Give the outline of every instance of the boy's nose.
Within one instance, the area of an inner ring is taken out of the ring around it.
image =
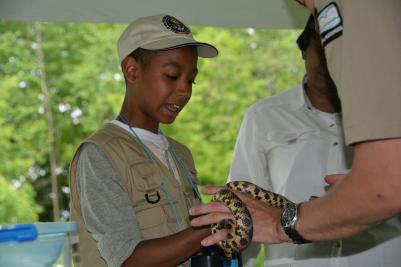
[[[184,83],[179,83],[176,90],[177,95],[190,97],[192,92],[192,86],[193,85],[186,82]]]

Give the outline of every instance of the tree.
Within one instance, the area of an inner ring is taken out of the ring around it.
[[[81,141],[105,122],[118,114],[125,88],[117,57],[116,41],[124,26],[120,25],[56,23],[33,24],[1,21],[0,27],[0,160],[1,196],[8,196],[0,201],[0,220],[4,222],[19,222],[36,219],[35,213],[41,221],[53,220],[52,201],[56,191],[60,196],[59,204],[61,209],[61,219],[68,217],[69,186],[68,167],[74,152]],[[192,150],[196,163],[201,184],[222,184],[226,181],[232,153],[240,123],[247,108],[257,100],[287,89],[299,83],[303,72],[302,61],[295,43],[298,31],[281,30],[219,29],[207,27],[193,27],[194,34],[198,40],[211,42],[221,51],[217,59],[199,59],[200,70],[190,103],[178,118],[174,124],[162,127],[165,133],[188,145]],[[9,207],[7,214],[1,212],[10,203],[18,204],[16,191],[24,199],[14,212]],[[51,176],[57,177],[58,187],[51,191]],[[28,212],[24,203],[29,203],[37,207]],[[15,214],[28,214],[24,218]]]

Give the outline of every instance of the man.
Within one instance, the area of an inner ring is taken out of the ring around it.
[[[305,61],[306,74],[301,85],[287,92],[259,101],[250,108],[245,115],[237,141],[230,171],[230,180],[244,180],[252,182],[268,190],[279,193],[296,202],[306,201],[312,196],[319,196],[325,193],[326,184],[322,178],[328,174],[344,172],[349,166],[345,159],[339,101],[336,88],[328,72],[323,49],[318,35],[315,31],[314,19],[311,15],[304,30],[297,40],[298,46],[302,52],[302,56]],[[351,239],[334,242],[324,242],[301,245],[291,244],[278,244],[265,247],[265,266],[295,267],[312,266],[316,267],[335,266],[371,267],[382,266],[398,266],[401,260],[401,256],[395,249],[401,247],[401,222],[392,220],[363,235]],[[256,242],[241,254],[245,266],[253,266],[260,247]],[[349,146],[345,151],[351,152]]]
[[[241,196],[251,213],[254,225],[254,241],[266,243],[276,243],[289,242],[304,243],[308,241],[329,240],[339,239],[360,233],[401,212],[401,121],[399,117],[401,113],[401,106],[398,102],[401,98],[401,32],[398,27],[401,23],[401,0],[388,0],[384,5],[381,1],[369,0],[361,0],[347,1],[307,0],[302,2],[315,14],[324,47],[329,71],[337,87],[342,106],[344,131],[346,143],[355,145],[355,155],[351,172],[344,176],[340,175],[326,177],[326,181],[336,184],[326,195],[285,210],[268,207],[262,203],[248,196]],[[218,203],[212,203],[208,205],[194,207],[191,211],[191,215],[208,214],[192,220],[192,226],[207,224],[231,217],[226,208]],[[226,231],[221,231],[201,241],[203,245],[209,245],[226,238]],[[218,189],[213,187],[204,189],[204,193],[213,193]]]

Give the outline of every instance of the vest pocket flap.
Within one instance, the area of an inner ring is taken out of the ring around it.
[[[133,177],[134,177],[133,182],[138,190],[146,192],[147,191],[151,191],[157,188],[162,186],[162,182],[160,178],[160,174],[155,163],[150,162],[147,160],[142,160],[131,163],[130,167],[130,171],[134,174]]]

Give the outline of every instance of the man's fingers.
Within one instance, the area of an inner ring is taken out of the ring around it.
[[[228,232],[226,229],[222,229],[216,233],[207,237],[201,241],[202,246],[210,246],[215,244],[223,240],[227,239],[227,236]]]
[[[344,174],[335,174],[333,175],[328,175],[324,178],[326,182],[330,185],[334,185],[335,184],[345,176]]]

